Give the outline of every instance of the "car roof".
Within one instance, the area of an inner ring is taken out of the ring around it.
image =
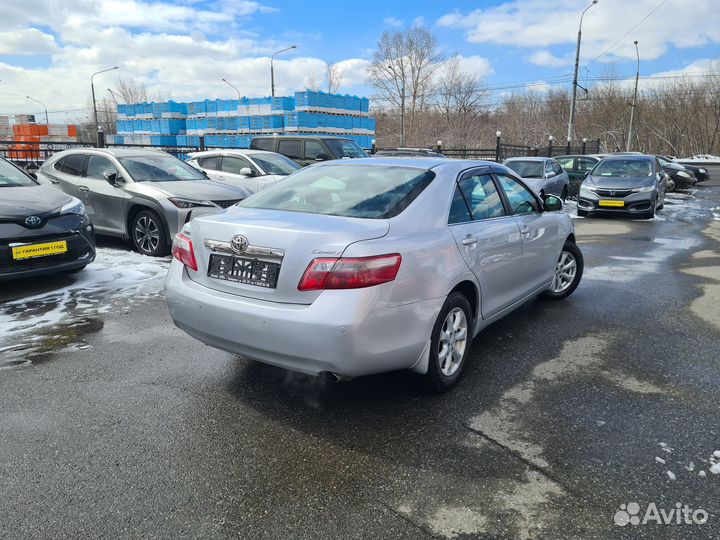
[[[653,161],[657,158],[653,155],[633,154],[612,154],[604,157],[602,161],[615,161],[619,160],[642,161]]]
[[[105,148],[83,147],[73,147],[54,154],[53,157],[73,153],[86,153],[100,155],[109,155],[114,157],[139,156],[155,156],[159,154],[172,155],[158,149],[134,148]]]
[[[426,156],[420,156],[398,157],[391,156],[385,157],[380,157],[356,158],[349,160],[330,160],[311,166],[316,167],[352,165],[362,164],[363,165],[408,167],[429,170],[440,166],[451,168],[454,170],[460,171],[471,168],[484,167],[493,167],[504,170],[510,170],[500,164],[493,162],[481,160],[459,159],[453,159],[445,157]]]
[[[308,134],[298,135],[286,135],[270,135],[252,136],[252,140],[259,139],[290,139],[294,138],[311,139],[327,139],[348,140],[352,140],[348,137],[328,135],[312,135]]]
[[[203,151],[192,152],[187,155],[191,158],[195,158],[223,154],[251,155],[268,154],[277,154],[276,152],[254,149],[244,149],[222,148],[216,148]]]
[[[554,159],[567,158],[574,158],[587,157],[596,159],[600,159],[601,158],[597,155],[591,154],[571,154],[573,155],[569,155],[555,156]]]
[[[527,161],[539,161],[537,162],[545,161],[551,159],[555,159],[553,158],[543,157],[529,156],[525,157],[521,156],[515,156],[517,157],[512,157],[505,160],[506,161],[520,161],[518,160]]]

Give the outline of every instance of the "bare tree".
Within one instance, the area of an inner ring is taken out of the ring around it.
[[[342,85],[344,76],[344,72],[335,61],[326,62],[326,69],[327,89],[328,93],[337,93]]]
[[[135,80],[130,79],[118,78],[113,92],[118,97],[114,98],[118,103],[132,104],[146,102],[151,99],[150,95],[145,84]]]
[[[320,82],[316,73],[313,71],[307,74],[307,76],[305,81],[305,85],[304,85],[307,90],[315,91],[319,91],[320,87]]]
[[[376,89],[380,98],[394,108],[400,109],[403,93],[410,100],[406,107],[408,113],[408,137],[411,141],[416,139],[416,118],[430,100],[432,90],[434,73],[440,66],[443,58],[437,48],[437,38],[424,26],[414,26],[401,31],[385,31],[381,37],[373,57],[373,61],[369,70],[368,83]]]
[[[462,71],[459,57],[455,56],[446,61],[438,72],[436,93],[436,106],[444,121],[446,134],[442,137],[448,143],[455,145],[462,145],[466,143],[477,122],[483,111],[487,93],[480,77],[476,75]]]

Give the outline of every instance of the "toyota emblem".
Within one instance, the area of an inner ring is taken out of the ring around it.
[[[42,222],[42,220],[39,216],[33,215],[26,217],[24,221],[27,226],[30,227],[34,228],[40,226]]]
[[[237,253],[241,253],[247,250],[249,244],[247,238],[242,235],[235,235],[231,240],[230,244],[233,251]]]

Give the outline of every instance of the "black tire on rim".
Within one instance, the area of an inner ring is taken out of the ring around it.
[[[441,309],[432,331],[428,371],[425,377],[427,384],[432,391],[440,393],[449,390],[459,381],[469,355],[473,335],[474,321],[470,305],[466,297],[461,292],[453,292],[447,298]]]
[[[166,254],[168,250],[164,225],[158,215],[154,212],[150,210],[145,210],[138,213],[132,221],[130,234],[134,247],[142,254],[150,256],[162,256]]]
[[[542,297],[546,299],[555,300],[563,299],[572,294],[579,284],[582,277],[584,266],[584,261],[582,253],[575,243],[567,240],[559,256],[556,264],[554,278],[550,289],[542,293]]]
[[[561,196],[563,203],[565,203],[568,196],[568,188],[565,186],[563,189]]]

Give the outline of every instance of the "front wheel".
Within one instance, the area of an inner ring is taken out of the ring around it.
[[[466,297],[458,292],[453,292],[448,296],[439,314],[432,331],[430,356],[426,380],[431,390],[440,393],[448,390],[456,384],[460,378],[469,353],[472,340],[473,322],[471,307]]]
[[[145,210],[140,212],[134,217],[131,227],[131,236],[134,246],[141,254],[151,256],[162,256],[166,254],[168,250],[165,233],[164,226],[158,215],[154,212],[150,210]]]
[[[562,191],[561,198],[563,202],[564,203],[565,203],[568,196],[568,188],[565,186]]]
[[[579,284],[583,273],[584,265],[584,261],[582,253],[575,243],[567,241],[563,247],[556,264],[553,280],[550,289],[542,293],[542,297],[551,300],[558,300],[563,299],[572,294]]]

